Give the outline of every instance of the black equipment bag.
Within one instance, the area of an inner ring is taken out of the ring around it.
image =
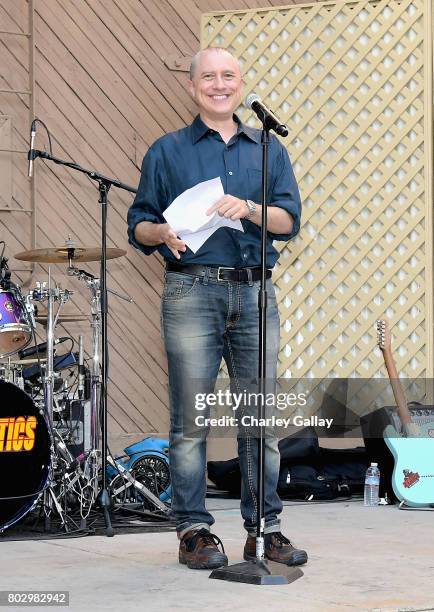
[[[339,496],[340,491],[338,479],[325,476],[322,471],[312,466],[305,465],[281,466],[279,477],[278,488],[279,496],[284,499],[330,500]],[[347,490],[346,494],[350,493]]]
[[[341,496],[349,496],[363,493],[365,475],[368,464],[366,450],[362,447],[348,449],[336,449],[318,448],[318,453],[314,456],[307,457],[303,462],[293,463],[293,461],[281,461],[278,490],[279,494],[282,498],[295,499],[300,498],[321,500],[332,499]]]
[[[362,447],[351,449],[324,449],[319,447],[317,434],[313,427],[308,427],[278,442],[281,458],[278,491],[281,498],[294,499],[333,499],[341,495],[346,496],[363,491],[365,474],[368,463],[366,452]],[[240,496],[241,478],[238,457],[227,461],[208,461],[208,476],[218,489],[227,491],[233,495]]]

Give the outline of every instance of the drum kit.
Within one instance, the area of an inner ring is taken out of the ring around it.
[[[67,274],[85,284],[89,292],[90,314],[64,313],[63,308],[74,293],[53,283],[49,267],[48,282],[38,282],[27,292],[12,282],[6,258],[0,257],[0,449],[0,467],[2,475],[2,489],[0,495],[0,534],[34,510],[39,510],[48,531],[54,517],[64,530],[70,531],[70,515],[73,511],[84,526],[100,492],[101,468],[100,413],[101,403],[101,294],[100,279],[87,271],[76,267],[76,262],[100,261],[102,249],[78,247],[69,239],[64,247],[39,249],[18,253],[15,258],[26,262],[67,264]],[[90,322],[92,346],[89,361],[84,359],[83,336],[79,336],[79,351],[73,352],[74,339],[68,336],[55,339],[56,326],[61,323]],[[141,492],[163,513],[168,509],[148,490]],[[66,354],[56,355],[55,345],[71,340],[71,348]],[[127,253],[123,249],[107,248],[107,259],[119,258]],[[36,345],[37,324],[42,326],[46,341]],[[121,298],[131,302],[130,297],[108,290]],[[106,460],[116,468],[116,464],[110,456]],[[141,491],[144,485],[135,483]]]

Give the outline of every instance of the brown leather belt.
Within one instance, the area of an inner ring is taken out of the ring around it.
[[[210,279],[220,281],[246,282],[257,281],[261,278],[261,267],[247,268],[243,268],[239,269],[221,266],[217,267],[213,267],[195,264],[179,264],[172,262],[166,262],[166,270],[169,272],[176,272],[204,278],[206,276]],[[272,278],[272,270],[266,269],[266,279]]]

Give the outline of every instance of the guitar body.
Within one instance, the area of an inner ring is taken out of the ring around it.
[[[380,319],[377,323],[377,339],[378,345],[382,352],[395,400],[399,417],[406,437],[401,437],[393,426],[389,425],[385,428],[383,436],[386,443],[394,458],[394,467],[392,477],[392,486],[397,498],[410,507],[424,507],[434,505],[434,422],[429,423],[419,426],[412,421],[404,391],[400,383],[398,374],[391,350],[391,335],[387,322]]]
[[[392,486],[397,498],[410,507],[425,507],[434,504],[434,436],[434,422],[427,425],[425,430],[421,430],[421,437],[400,437],[391,425],[386,427],[384,433],[384,439],[394,458],[395,462],[392,477]]]

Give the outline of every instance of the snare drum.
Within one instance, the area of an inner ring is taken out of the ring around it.
[[[46,486],[50,475],[51,457],[51,441],[47,425],[45,420],[29,396],[15,385],[0,380],[0,471],[2,484],[0,490],[0,533],[24,517],[34,507]]]
[[[11,284],[8,289],[0,288],[0,357],[14,354],[25,347],[30,343],[32,336],[32,330],[28,319],[20,289],[15,285]]]

